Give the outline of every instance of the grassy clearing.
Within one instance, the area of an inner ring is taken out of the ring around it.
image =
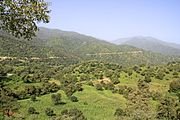
[[[22,107],[21,106],[20,113],[23,114],[26,118],[27,120],[38,119],[46,120],[50,120],[50,117],[46,116],[44,112],[44,109],[48,107],[52,108],[57,115],[61,113],[62,110],[72,108],[77,108],[83,111],[84,115],[89,119],[87,120],[111,120],[115,119],[114,114],[116,108],[121,107],[125,108],[126,99],[122,97],[124,96],[118,94],[114,94],[110,91],[104,90],[106,91],[98,91],[93,87],[88,86],[84,86],[84,91],[75,93],[74,95],[78,97],[79,101],[80,102],[75,103],[71,102],[66,96],[63,92],[64,91],[59,91],[62,95],[62,101],[66,103],[67,104],[61,105],[53,105],[51,101],[51,94],[45,95],[38,98],[38,101],[34,102],[30,101],[29,99],[27,100],[23,100],[19,101]],[[35,115],[30,115],[26,112],[29,107],[33,107],[37,109],[37,111],[41,114]]]

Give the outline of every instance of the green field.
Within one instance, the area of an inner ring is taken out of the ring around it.
[[[33,102],[28,99],[19,101],[22,107],[21,106],[20,113],[23,114],[27,119],[28,120],[36,119],[43,120],[49,120],[52,118],[47,117],[44,112],[44,109],[48,107],[54,108],[53,109],[56,114],[60,114],[63,109],[76,108],[77,108],[83,111],[84,115],[88,118],[88,120],[115,120],[114,113],[117,107],[125,107],[126,100],[125,99],[122,95],[117,94],[113,94],[112,92],[108,90],[102,91],[98,91],[93,87],[85,85],[84,87],[83,85],[84,90],[82,92],[78,92],[74,94],[74,95],[78,97],[79,101],[77,102],[71,102],[66,96],[63,91],[57,91],[60,92],[62,95],[62,101],[66,103],[67,104],[59,105],[53,105],[51,101],[51,94],[46,95],[39,97],[38,97],[36,102]],[[37,109],[37,111],[41,114],[33,115],[29,115],[27,111],[27,110],[29,107],[33,107]]]

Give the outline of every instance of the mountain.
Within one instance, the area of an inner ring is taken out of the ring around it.
[[[64,31],[56,29],[40,28],[39,32],[37,32],[37,37],[32,40],[28,41],[23,39],[18,39],[11,36],[6,33],[0,32],[0,56],[17,57],[22,57],[20,58],[26,57],[32,59],[36,58],[43,62],[43,64],[59,65],[62,64],[72,64],[83,61],[90,60],[96,60],[116,63],[124,65],[145,64],[159,64],[166,63],[175,59],[173,58],[175,57],[162,55],[157,53],[148,52],[138,48],[127,45],[117,45],[101,40],[95,38],[90,36],[88,36],[74,32]]]
[[[172,43],[168,43],[157,39],[152,37],[147,37],[137,36],[139,37],[125,38],[120,39],[113,41],[112,42],[112,43],[120,45],[121,44],[129,45],[139,48],[153,52],[156,52],[161,53],[167,55],[175,55],[180,56],[180,45]]]

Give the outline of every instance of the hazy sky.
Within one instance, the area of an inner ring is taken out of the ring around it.
[[[46,24],[40,24],[38,25],[50,28],[55,28],[67,31],[75,31],[84,34],[94,36],[94,37],[106,40],[114,40],[119,38],[137,36],[151,36],[166,41],[180,43],[180,0],[45,0],[50,3],[50,7],[49,7],[52,11],[50,15],[51,17],[50,23]]]

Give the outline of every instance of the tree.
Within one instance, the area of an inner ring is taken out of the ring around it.
[[[15,94],[13,92],[9,87],[3,87],[1,88],[0,89],[0,113],[4,113],[4,115],[9,116],[11,116],[14,111],[18,110],[20,106],[19,105],[19,104],[15,98],[14,97]]]
[[[103,87],[103,85],[99,83],[97,84],[96,85],[96,89],[98,90],[102,90],[100,91],[104,90]]]
[[[30,107],[28,110],[28,113],[31,114],[36,114],[37,113],[35,108],[34,107]]]
[[[83,114],[83,112],[75,108],[73,109],[68,110],[66,109],[61,112],[61,119],[64,120],[87,120],[87,119]]]
[[[53,104],[56,105],[60,103],[61,101],[61,94],[59,93],[55,94],[52,94],[51,97]]]
[[[48,116],[52,116],[55,115],[53,110],[50,108],[46,108],[45,110],[45,114]]]
[[[127,106],[125,109],[125,111],[126,115],[124,119],[124,116],[119,116],[119,119],[123,117],[123,119],[128,120],[128,119],[133,120],[150,120],[155,118],[154,113],[152,110],[150,103],[150,96],[149,87],[148,83],[145,82],[141,80],[139,81],[138,82],[138,89],[128,94],[127,101],[128,99]]]
[[[31,97],[31,101],[34,101],[32,102],[36,101],[36,95],[32,95]]]
[[[155,77],[158,79],[163,80],[163,79],[165,75],[161,70],[160,73],[159,71]]]
[[[122,110],[124,109],[118,108],[117,108],[115,113],[113,114],[116,116],[125,116],[127,114]]]
[[[70,99],[72,102],[78,102],[78,100],[76,96],[71,96]]]
[[[150,76],[146,75],[144,81],[148,83],[150,83],[152,81]]]
[[[157,116],[155,116],[159,119],[163,119],[174,120],[178,120],[179,116],[180,118],[179,114],[180,110],[179,112],[179,107],[178,103],[179,104],[178,100],[175,99],[175,98],[167,96],[166,96],[162,99],[161,99],[160,103],[157,108]]]
[[[180,91],[180,80],[175,80],[171,82],[169,88],[170,86],[170,91],[172,92],[176,92]]]
[[[49,22],[49,18],[48,14],[50,13],[50,10],[48,10],[48,4],[43,0],[1,0],[0,2],[1,6],[0,8],[1,12],[0,21],[0,29],[4,30],[9,33],[15,36],[16,37],[23,37],[26,39],[31,39],[34,35],[35,37],[35,33],[38,29],[36,23],[39,22],[47,23]]]

